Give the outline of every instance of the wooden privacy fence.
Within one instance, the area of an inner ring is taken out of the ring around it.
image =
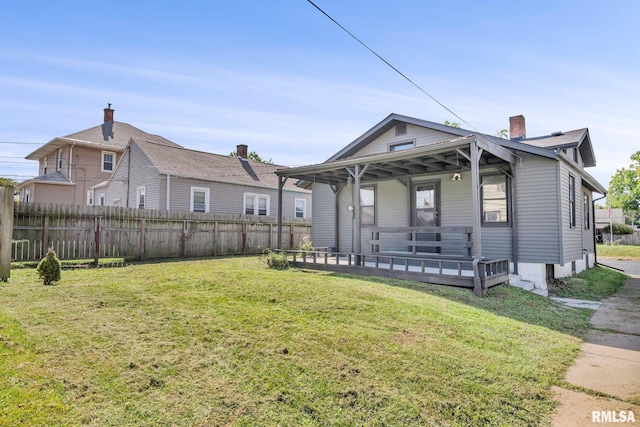
[[[82,259],[104,257],[120,257],[143,260],[158,258],[184,258],[242,254],[257,254],[268,248],[274,248],[277,241],[277,221],[275,217],[170,211],[116,207],[63,205],[30,203],[18,203],[14,210],[13,237],[11,257],[13,261],[41,260],[49,246],[54,247],[60,259]],[[283,223],[282,249],[294,249],[307,236],[311,234],[310,220],[286,219]]]

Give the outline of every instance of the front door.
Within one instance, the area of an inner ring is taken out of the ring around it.
[[[425,183],[415,183],[412,187],[412,226],[417,227],[431,227],[440,225],[440,205],[439,182],[427,182]],[[416,241],[440,241],[440,234],[437,233],[416,233]],[[441,248],[432,246],[416,246],[414,251],[424,253],[439,253]]]

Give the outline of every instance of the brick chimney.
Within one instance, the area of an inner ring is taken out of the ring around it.
[[[526,138],[526,132],[525,119],[523,115],[514,116],[509,118],[510,125],[509,134],[511,140],[522,140]]]
[[[244,144],[239,144],[238,146],[237,144],[236,154],[238,158],[245,159],[245,161],[248,157],[248,146]]]
[[[111,107],[111,103],[108,103],[108,107],[104,109],[104,123],[111,122],[114,120],[114,111]]]

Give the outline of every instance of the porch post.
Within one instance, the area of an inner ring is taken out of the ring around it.
[[[277,249],[282,250],[282,225],[283,220],[282,219],[283,211],[282,207],[283,207],[282,195],[284,183],[286,182],[286,177],[283,181],[283,177],[280,175],[278,175],[278,205],[277,228]]]
[[[477,141],[473,140],[470,144],[471,170],[472,201],[473,211],[473,224],[474,260],[473,264],[474,274],[474,294],[479,297],[483,296],[483,291],[478,269],[478,262],[482,259],[481,229],[480,187],[479,166],[479,159]]]
[[[355,165],[354,174],[354,210],[355,220],[354,225],[355,229],[356,251],[356,265],[360,265],[361,243],[361,232],[360,211],[360,207],[361,203],[360,198],[360,165]]]
[[[513,269],[513,273],[518,275],[518,243],[517,200],[516,171],[516,165],[510,163],[511,181],[511,213],[512,235],[512,241]]]

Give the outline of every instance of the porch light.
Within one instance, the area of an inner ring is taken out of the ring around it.
[[[457,173],[453,173],[450,179],[453,181],[458,181],[462,180],[461,173],[455,172]]]

